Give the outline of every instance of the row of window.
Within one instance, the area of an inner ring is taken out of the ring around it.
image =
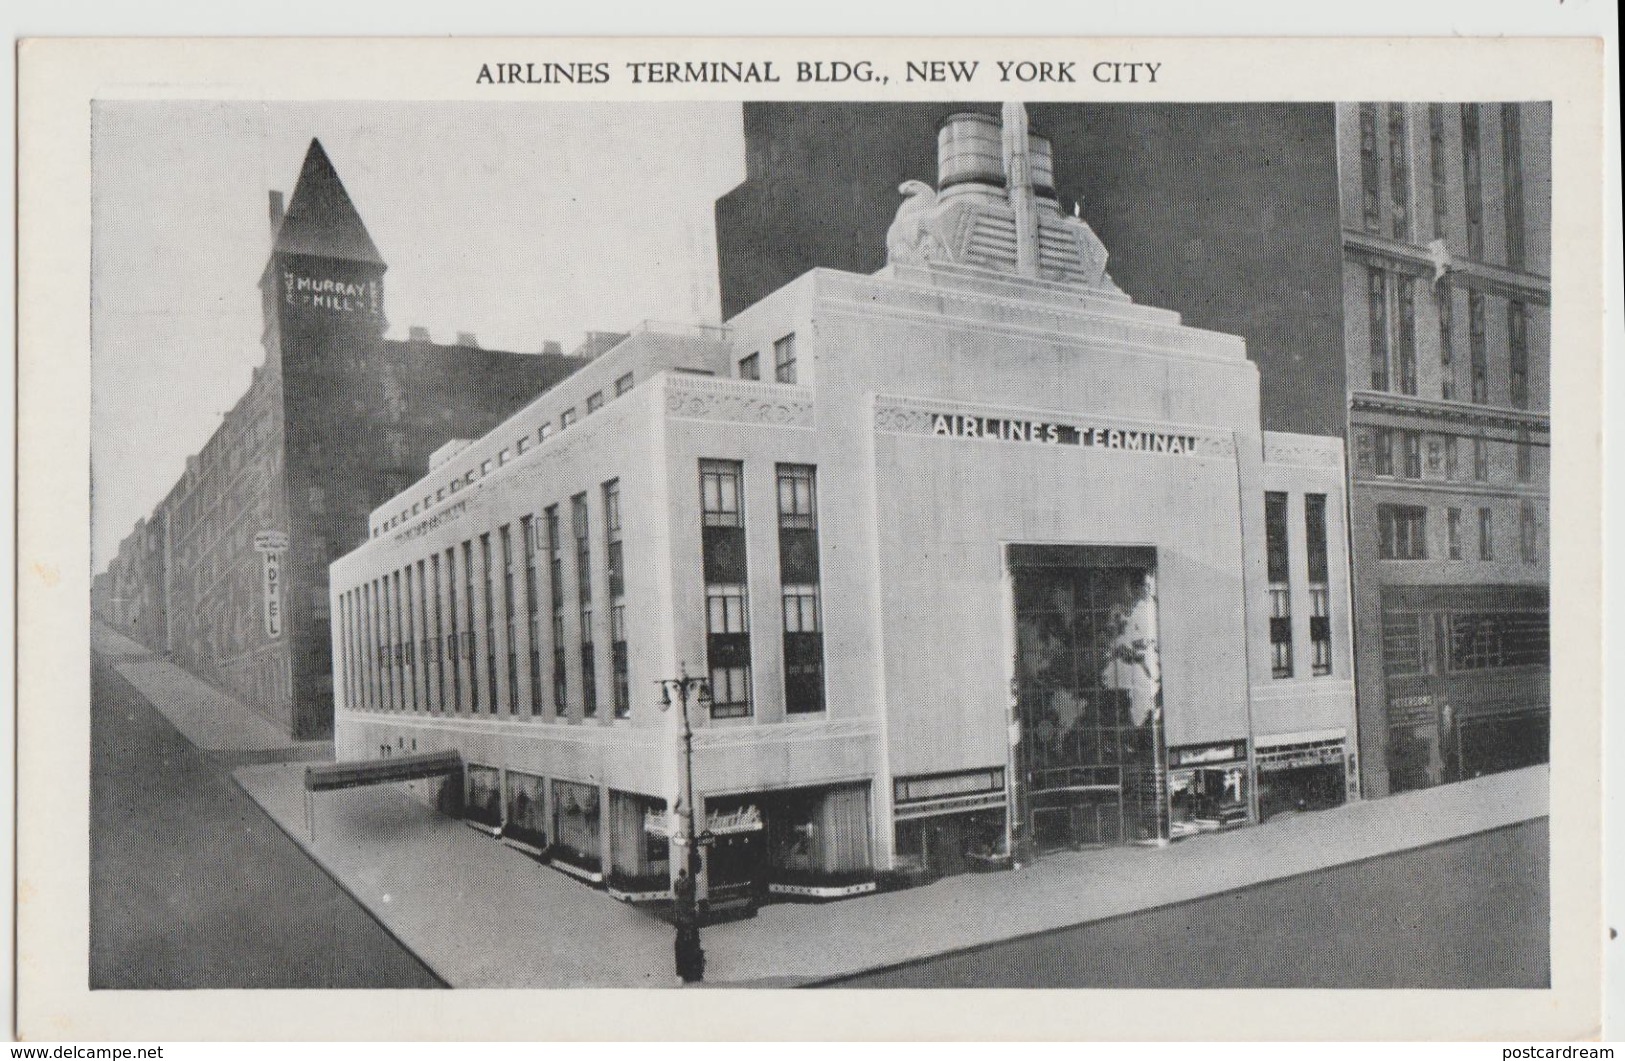
[[[1294,673],[1291,627],[1292,609],[1289,567],[1290,541],[1287,493],[1269,492],[1265,495],[1267,575],[1269,586],[1271,659],[1273,678],[1291,678]],[[1327,539],[1326,496],[1322,494],[1305,494],[1305,537],[1310,598],[1311,675],[1329,675],[1332,669],[1329,599],[1329,563]]]
[[[773,345],[774,363],[774,378],[776,382],[793,384],[797,382],[795,334],[791,333],[775,341]],[[749,380],[761,380],[761,360],[759,352],[753,352],[738,361],[738,378]]]
[[[1361,469],[1377,476],[1417,480],[1423,478],[1425,441],[1427,469],[1431,476],[1440,477],[1447,481],[1465,481],[1463,474],[1461,437],[1452,435],[1427,435],[1417,431],[1379,427],[1359,432],[1357,460]],[[1516,482],[1529,483],[1534,480],[1535,446],[1524,431],[1522,441],[1512,443]],[[1484,438],[1470,437],[1471,481],[1488,482],[1491,478],[1490,453],[1492,442]]]
[[[1419,506],[1394,505],[1377,506],[1378,526],[1378,552],[1381,559],[1408,560],[1428,559],[1429,543],[1427,529],[1428,508]],[[1539,521],[1535,505],[1527,500],[1519,508],[1519,552],[1523,563],[1533,564],[1539,561]],[[1487,507],[1477,509],[1477,558],[1482,561],[1495,560],[1494,509]],[[1451,507],[1446,509],[1446,527],[1445,544],[1447,559],[1463,560],[1462,509]]]
[[[1427,105],[1428,175],[1432,226],[1430,232],[1419,232],[1411,199],[1411,113],[1403,103],[1363,104],[1359,108],[1363,221],[1365,229],[1401,240],[1447,238],[1451,186],[1459,178],[1463,200],[1463,230],[1469,258],[1484,259],[1484,187],[1483,150],[1485,111],[1497,106],[1500,119],[1502,203],[1506,264],[1519,269],[1525,262],[1525,231],[1521,112],[1518,103]],[[1448,144],[1452,117],[1460,124],[1460,177],[1453,171]]]
[[[550,421],[541,425],[534,434],[527,434],[517,439],[512,447],[502,448],[495,457],[485,459],[448,483],[372,529],[372,536],[376,537],[391,530],[448,498],[467,486],[471,486],[486,475],[555,434],[555,425]],[[635,382],[634,372],[627,372],[617,379],[614,388],[614,397],[620,397],[631,390]],[[605,402],[604,391],[598,390],[589,395],[586,401],[586,412],[589,416],[602,408]],[[566,430],[578,420],[577,411],[574,406],[561,412],[556,431]]]
[[[565,717],[569,707],[564,612],[565,590],[559,505],[519,521],[517,550],[513,523],[497,529],[495,547],[487,532],[340,595],[344,656],[343,676],[352,706],[360,709],[517,714],[521,708],[521,622],[529,652],[525,665],[530,715],[543,715],[545,702],[538,553],[547,552],[552,626],[551,684],[554,713]],[[624,574],[618,479],[602,484],[611,625],[612,708],[616,718],[628,717],[631,706],[626,638]],[[571,533],[575,547],[582,718],[595,717],[598,711],[596,647],[594,641],[591,545],[587,495],[583,492],[570,502]],[[498,661],[497,604],[500,595],[506,657]]]
[[[1549,665],[1549,615],[1546,611],[1454,610],[1440,610],[1394,607],[1383,610],[1382,647],[1385,676],[1396,677],[1479,670],[1504,667]]]
[[[1370,379],[1371,390],[1418,395],[1416,293],[1418,279],[1407,274],[1372,266],[1367,269]],[[1491,402],[1487,331],[1488,305],[1485,293],[1467,289],[1469,374],[1467,390],[1460,390],[1455,359],[1456,333],[1455,288],[1441,287],[1436,303],[1438,334],[1440,399],[1448,401],[1467,400],[1479,405]],[[1507,370],[1507,401],[1515,408],[1530,407],[1528,307],[1519,300],[1506,302]]]
[[[743,717],[752,714],[751,627],[748,599],[749,574],[742,500],[744,495],[743,466],[739,461],[704,460],[700,466],[703,569],[706,599],[707,650],[713,718]],[[786,713],[798,714],[824,711],[824,672],[815,469],[809,465],[776,465],[783,650]]]

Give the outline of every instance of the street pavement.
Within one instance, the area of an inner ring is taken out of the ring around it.
[[[284,743],[272,752],[252,721],[241,729],[246,747],[205,752],[187,740],[121,672],[131,665],[176,669],[125,639],[99,633],[92,665],[90,851],[90,987],[94,989],[438,987],[442,983],[283,833],[230,779],[232,768],[273,755],[305,759],[330,757],[330,746]],[[183,704],[196,698],[196,687],[163,674],[146,688],[177,689]],[[223,742],[225,729],[214,725],[209,734]]]
[[[1548,827],[1541,819],[1215,896],[828,981],[818,986],[846,988],[1077,988],[1196,989],[1255,988],[1379,989],[1542,988],[1550,987]]]

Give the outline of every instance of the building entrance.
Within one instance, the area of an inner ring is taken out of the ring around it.
[[[1017,650],[1016,675],[1017,711],[1018,823],[1027,840],[1039,849],[1167,839],[1166,752],[1163,743],[1154,548],[1015,545],[1007,549],[1014,593]]]

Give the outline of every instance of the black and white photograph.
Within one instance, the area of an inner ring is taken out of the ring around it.
[[[49,782],[88,795],[84,984],[92,1002],[243,989],[414,991],[635,989],[687,998],[903,998],[881,989],[1322,990],[1550,993],[1563,980],[1554,910],[1554,775],[1594,776],[1597,764],[1555,753],[1554,539],[1563,534],[1553,413],[1565,372],[1595,372],[1595,350],[1553,350],[1566,327],[1555,295],[1554,97],[1423,93],[1228,102],[1134,96],[1169,73],[1160,60],[1094,48],[1079,70],[1124,94],[1044,93],[1050,61],[799,59],[807,50],[612,63],[543,47],[461,70],[478,86],[543,85],[545,97],[276,99],[126,91],[90,100],[88,138],[88,695],[84,777]],[[852,98],[779,98],[759,85],[806,78],[856,81]],[[878,85],[931,78],[972,82],[933,98],[888,96]],[[1570,706],[1568,747],[1595,745],[1597,705]],[[570,88],[609,83],[627,98],[570,98]],[[20,813],[46,814],[24,772]]]

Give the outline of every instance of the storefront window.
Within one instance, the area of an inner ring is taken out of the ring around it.
[[[665,800],[630,793],[610,791],[610,835],[611,865],[608,883],[619,890],[630,892],[665,891],[670,883],[670,849],[667,837],[646,831],[646,823],[651,815],[658,817],[666,812]]]
[[[500,775],[498,768],[471,764],[466,769],[465,817],[493,829],[502,826],[502,809]]]
[[[547,848],[548,840],[545,816],[544,781],[541,777],[524,773],[509,771],[507,775],[508,792],[506,821],[504,827],[504,835],[539,851]]]
[[[591,785],[555,780],[553,784],[554,810],[554,853],[577,867],[593,872],[601,871],[600,841],[600,802],[598,789]]]

